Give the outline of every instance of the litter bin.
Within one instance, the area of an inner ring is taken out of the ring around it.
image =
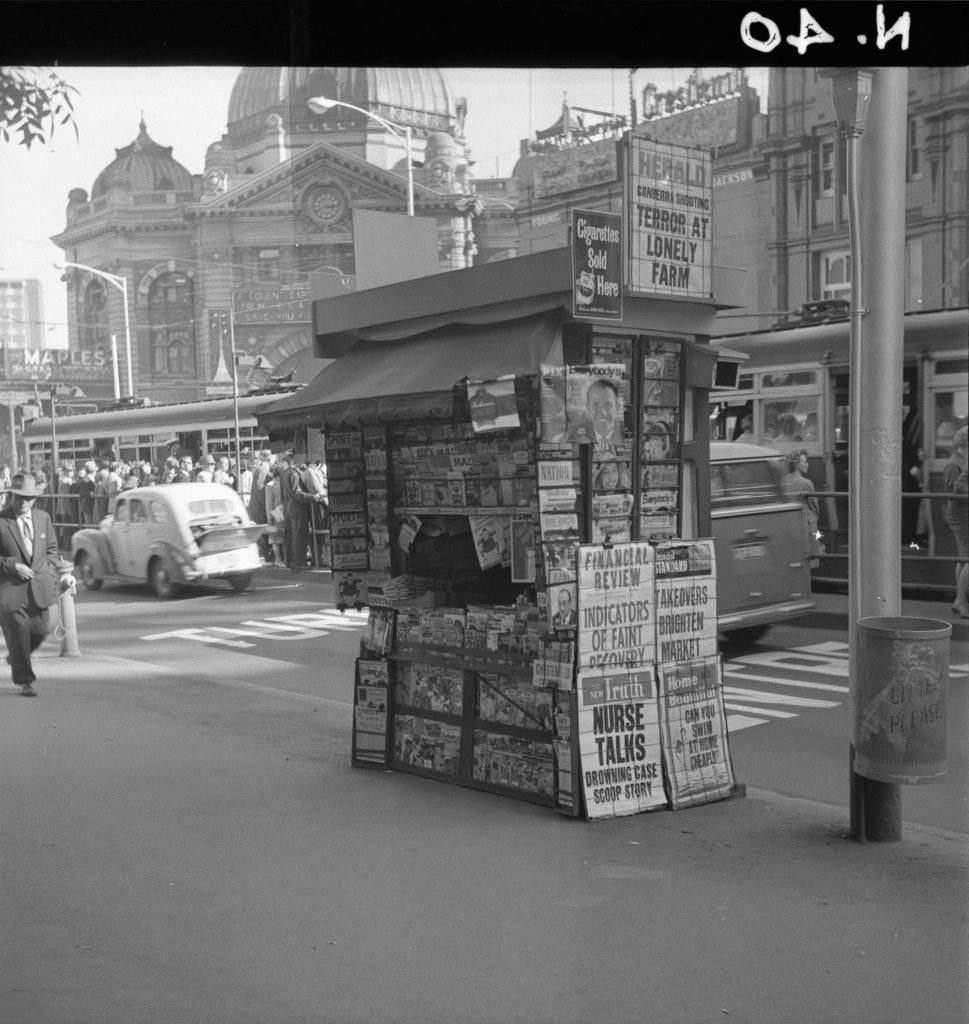
[[[854,772],[866,778],[892,784],[938,781],[946,772],[946,725],[945,702],[947,689],[951,624],[939,620],[913,617],[879,616],[857,620],[858,664]]]

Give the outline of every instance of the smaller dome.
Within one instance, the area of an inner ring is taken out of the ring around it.
[[[442,159],[455,162],[460,161],[464,156],[464,150],[449,134],[442,132],[432,132],[428,135],[424,155],[424,159],[426,163],[434,159]]]
[[[148,136],[145,121],[141,120],[137,138],[127,146],[116,150],[116,158],[97,177],[92,188],[91,196],[92,200],[105,195],[109,188],[115,186],[134,192],[173,191],[192,192],[192,177],[189,171],[172,157],[172,147],[164,147],[156,143]]]

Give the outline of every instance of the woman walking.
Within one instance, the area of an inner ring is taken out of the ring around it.
[[[953,437],[951,456],[943,471],[943,489],[949,496],[944,509],[945,520],[956,540],[958,562],[956,566],[956,599],[952,606],[952,612],[962,618],[969,618],[969,498],[967,494],[967,470],[969,439],[969,427],[961,426]]]
[[[808,457],[807,450],[789,451],[784,460],[786,471],[780,482],[785,493],[799,496],[807,509],[807,551],[811,568],[816,568],[819,563],[819,556],[821,552],[818,536],[819,514],[819,506],[813,482],[807,477],[808,467]]]

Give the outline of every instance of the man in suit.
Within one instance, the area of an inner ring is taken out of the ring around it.
[[[557,604],[558,610],[552,617],[552,625],[556,628],[570,628],[576,626],[576,615],[572,605],[572,598],[570,592],[566,589],[562,589],[558,592],[557,599]]]
[[[47,513],[34,507],[40,492],[33,476],[19,474],[14,476],[8,489],[11,495],[10,503],[0,514],[0,624],[6,644],[14,682],[23,696],[36,696],[31,656],[50,632],[50,607],[57,600],[59,551],[52,521]]]

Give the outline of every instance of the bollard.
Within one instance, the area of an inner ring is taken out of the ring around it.
[[[78,645],[74,600],[76,592],[76,581],[73,576],[73,563],[63,558],[58,565],[58,606],[60,623],[55,632],[56,637],[60,630],[60,657],[80,656],[81,652]]]

